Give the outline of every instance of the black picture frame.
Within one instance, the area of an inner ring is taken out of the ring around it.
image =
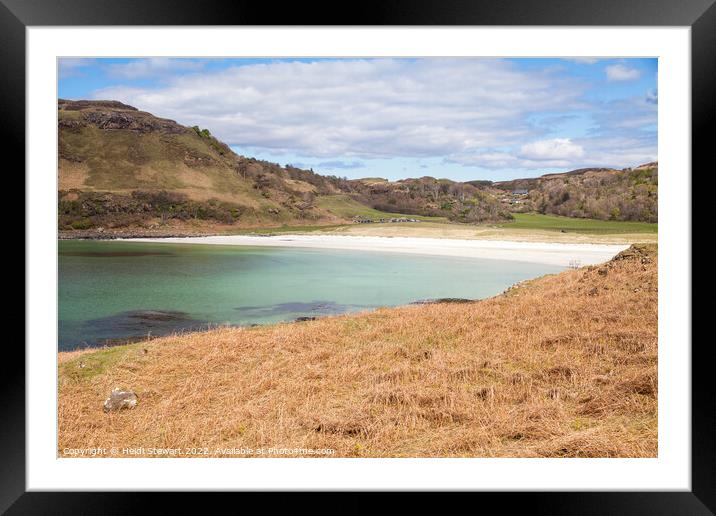
[[[716,0],[494,0],[490,1],[444,0],[363,2],[351,4],[311,5],[291,3],[276,4],[241,1],[232,2],[175,0],[0,0],[0,98],[2,142],[7,151],[20,158],[16,170],[24,166],[25,130],[25,30],[27,26],[146,25],[462,25],[691,26],[692,64],[692,168],[708,169],[707,162],[712,156],[707,127],[710,120],[716,120]],[[501,511],[523,507],[532,514],[713,514],[716,510],[716,414],[708,356],[710,339],[692,345],[692,490],[687,492],[481,493],[481,497],[499,503]],[[4,358],[13,367],[4,367],[2,375],[0,441],[4,447],[0,462],[0,510],[13,514],[127,514],[146,506],[147,498],[156,498],[160,494],[128,495],[124,493],[57,493],[25,492],[25,380],[25,353],[8,341]],[[372,503],[352,495],[350,501],[342,502],[342,512],[370,510]],[[176,503],[188,510],[186,493],[173,493],[170,499],[162,499],[163,513]],[[411,497],[411,503],[424,504],[421,495]]]

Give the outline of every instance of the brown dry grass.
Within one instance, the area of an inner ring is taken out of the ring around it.
[[[65,160],[60,160],[61,165],[60,170],[61,171],[58,175],[58,189],[62,190],[81,189],[85,188],[85,183],[89,175],[88,169],[86,164],[69,162]]]
[[[59,355],[59,456],[64,448],[115,447],[208,448],[210,455],[222,456],[217,448],[333,448],[335,456],[364,457],[655,457],[657,453],[657,247],[643,246],[629,250],[605,265],[574,270],[524,283],[495,298],[468,304],[433,304],[380,310],[358,315],[331,317],[311,322],[244,329],[225,328],[104,350]],[[114,387],[135,389],[140,401],[136,409],[107,414],[102,411],[102,401]]]

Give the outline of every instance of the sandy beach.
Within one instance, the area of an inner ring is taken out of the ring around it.
[[[349,236],[327,235],[288,235],[266,236],[231,235],[225,236],[186,237],[176,238],[145,238],[127,239],[133,241],[163,243],[278,247],[287,247],[388,252],[490,259],[516,261],[564,266],[576,265],[581,266],[603,263],[630,246],[626,245],[549,243],[482,240],[468,240],[425,238]]]

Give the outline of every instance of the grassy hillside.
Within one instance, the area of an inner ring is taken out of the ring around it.
[[[74,189],[111,192],[129,192],[135,190],[169,190],[184,193],[192,200],[202,201],[214,198],[255,206],[271,203],[262,199],[260,193],[234,172],[239,162],[228,148],[209,135],[202,135],[191,129],[120,104],[92,103],[77,103],[60,101],[58,114],[60,167],[59,172],[59,190]]]
[[[212,136],[208,129],[184,126],[114,101],[60,101],[58,105],[60,230],[138,227],[148,229],[180,227],[195,227],[199,230],[218,226],[242,226],[335,223],[343,218],[316,205],[316,196],[339,192],[330,180],[308,171],[284,168],[274,164],[236,155],[229,147]]]
[[[328,317],[310,322],[250,328],[222,328],[210,332],[180,335],[113,349],[59,353],[58,454],[65,448],[120,447],[207,448],[208,455],[222,456],[221,448],[297,447],[314,449],[331,448],[340,457],[432,457],[436,456],[501,457],[655,457],[657,453],[657,246],[634,246],[604,265],[573,270],[527,282],[497,297],[473,303],[416,305],[346,316]],[[135,409],[104,414],[102,402],[115,386],[136,391],[139,401]]]
[[[358,217],[375,220],[374,219],[401,217],[407,217],[419,220],[439,222],[447,222],[446,217],[433,217],[417,215],[399,214],[399,213],[377,210],[359,202],[345,194],[322,196],[317,199],[317,205],[341,217],[348,219]]]

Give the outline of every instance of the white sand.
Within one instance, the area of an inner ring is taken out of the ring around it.
[[[629,247],[628,245],[575,244],[473,240],[397,237],[340,236],[336,235],[293,235],[259,236],[234,235],[228,236],[185,237],[179,238],[137,238],[130,241],[165,243],[197,244],[313,248],[407,253],[414,254],[465,257],[517,261],[547,264],[567,267],[574,264],[581,266],[598,264],[607,261],[619,252]]]

